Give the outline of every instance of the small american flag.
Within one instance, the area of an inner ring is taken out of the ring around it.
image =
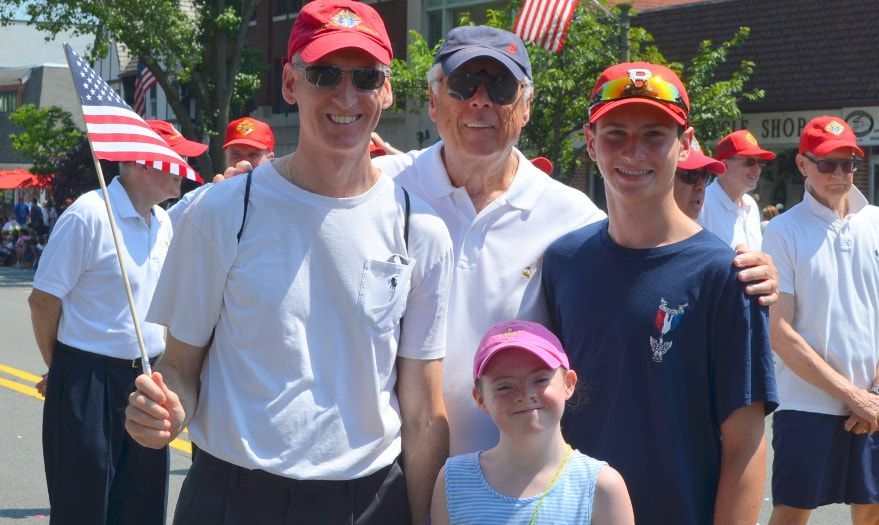
[[[133,108],[136,113],[142,117],[146,117],[146,102],[149,91],[158,81],[147,66],[139,61],[137,75],[135,81],[134,89]]]
[[[146,124],[142,118],[133,111],[111,87],[76,54],[67,43],[64,47],[76,90],[80,98],[88,136],[95,155],[100,159],[114,161],[132,161],[196,181],[202,183],[202,179],[196,172],[183,158],[172,150],[163,139]]]
[[[523,40],[533,42],[553,53],[558,53],[562,50],[568,27],[579,4],[579,0],[525,0],[513,27],[513,32],[520,36]]]

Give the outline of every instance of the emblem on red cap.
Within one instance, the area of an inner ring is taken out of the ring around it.
[[[691,142],[691,149],[698,152],[702,152],[702,149],[697,139],[694,137]]]
[[[627,72],[630,79],[633,83],[636,88],[642,88],[647,81],[651,78],[652,74],[651,70],[639,68],[637,69],[631,69]]]
[[[758,145],[758,142],[756,138],[749,132],[747,132],[744,136],[745,140],[746,140],[750,143],[756,146]]]
[[[341,9],[335,16],[330,19],[331,22],[341,27],[350,28],[356,27],[358,25],[362,22],[361,18],[348,9]]]
[[[843,125],[839,122],[835,120],[831,120],[824,129],[827,132],[837,136],[841,135],[845,129]]]
[[[236,127],[236,131],[240,134],[245,136],[249,134],[254,131],[255,127],[253,122],[249,120],[242,120]]]

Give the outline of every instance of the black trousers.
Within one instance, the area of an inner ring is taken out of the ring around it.
[[[301,481],[282,477],[260,470],[248,470],[219,459],[200,449],[183,484],[174,518],[174,524],[225,525],[269,525],[315,524],[324,525],[346,524],[369,525],[405,525],[411,522],[404,476],[398,461],[367,477],[346,481]]]
[[[143,447],[131,439],[124,428],[124,413],[129,395],[134,389],[134,380],[142,371],[132,366],[132,362],[107,357],[73,348],[60,343],[56,347],[49,372],[43,416],[43,452],[50,504],[52,524],[164,524],[166,513],[169,458],[168,448],[156,450]]]

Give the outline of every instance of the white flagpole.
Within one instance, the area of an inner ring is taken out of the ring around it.
[[[136,312],[136,308],[127,273],[122,255],[122,247],[119,236],[100,162],[92,149],[92,156],[95,167],[102,192],[103,199],[107,210],[117,258],[128,301],[129,307],[142,360],[142,369],[144,374],[151,375],[151,367]],[[89,144],[91,149],[91,141],[89,138]]]

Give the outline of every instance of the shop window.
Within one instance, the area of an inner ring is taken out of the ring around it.
[[[15,111],[18,107],[18,95],[17,91],[8,91],[4,92],[0,92],[0,113],[11,113]]]

